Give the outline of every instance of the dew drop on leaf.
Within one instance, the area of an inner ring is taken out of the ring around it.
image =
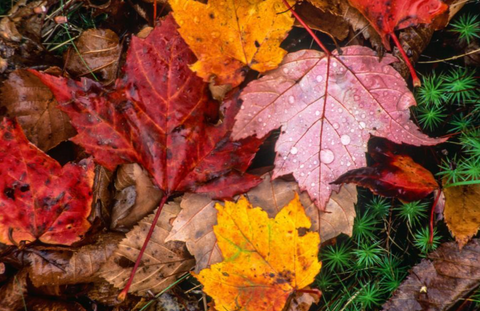
[[[326,164],[332,163],[334,159],[334,155],[332,151],[329,149],[322,149],[320,153],[320,158],[323,163]]]

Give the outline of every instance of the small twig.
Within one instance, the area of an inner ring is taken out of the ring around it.
[[[399,50],[410,72],[413,82],[414,87],[420,87],[421,83],[412,64],[409,59],[402,46],[395,33],[393,32],[390,34],[395,44]]]
[[[437,63],[441,62],[445,62],[450,60],[454,60],[459,58],[480,52],[480,48],[477,49],[463,54],[462,54],[447,58],[443,59],[433,60],[435,61],[418,61],[418,63],[425,64]]]

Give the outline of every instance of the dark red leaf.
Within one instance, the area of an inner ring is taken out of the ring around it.
[[[145,39],[133,38],[127,55],[124,78],[117,81],[114,90],[106,90],[99,84],[87,79],[77,82],[40,73],[36,73],[52,90],[64,111],[68,114],[79,134],[72,140],[92,154],[97,162],[112,170],[121,163],[136,162],[142,164],[150,173],[159,187],[169,195],[177,191],[192,191],[207,187],[214,197],[226,197],[246,191],[260,182],[260,178],[244,173],[261,143],[260,139],[250,139],[232,143],[229,138],[234,116],[239,108],[239,101],[233,97],[221,107],[226,117],[221,125],[215,127],[219,105],[208,96],[208,86],[187,67],[195,61],[195,57],[178,33],[174,20],[170,16],[159,26]],[[224,192],[229,187],[235,191]],[[222,178],[227,175],[234,178]]]
[[[68,164],[63,167],[57,162],[28,141],[18,124],[14,121],[4,119],[0,124],[0,242],[7,244],[17,244],[23,241],[32,242],[37,239],[45,243],[69,245],[80,239],[89,228],[90,224],[87,219],[91,209],[94,166],[92,159],[83,160],[78,164]]]
[[[374,138],[369,141],[368,150],[373,159],[379,162],[371,167],[365,167],[348,171],[332,183],[338,184],[345,183],[354,183],[360,186],[368,188],[376,194],[387,197],[395,197],[407,202],[418,200],[422,199],[434,190],[438,188],[438,185],[430,171],[429,171],[417,163],[409,156],[405,154],[395,154],[393,149],[399,146],[380,138]]]

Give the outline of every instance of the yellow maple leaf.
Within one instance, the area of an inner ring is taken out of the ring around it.
[[[294,19],[281,0],[209,0],[207,5],[195,0],[168,0],[173,10],[173,15],[180,27],[179,32],[199,60],[190,68],[207,82],[214,74],[216,84],[231,84],[235,87],[243,81],[242,67],[247,66],[260,72],[264,72],[276,68],[286,53],[279,45],[293,25]],[[289,0],[293,5],[294,1]]]
[[[215,300],[215,310],[282,310],[290,295],[312,283],[321,268],[321,264],[318,260],[318,253],[320,238],[318,233],[306,231],[311,225],[297,194],[294,199],[278,213],[274,219],[268,217],[267,213],[260,208],[253,208],[246,198],[242,197],[237,203],[227,201],[224,206],[216,204],[218,225],[213,228],[224,258],[223,262],[217,263],[195,275],[204,286],[204,291]]]

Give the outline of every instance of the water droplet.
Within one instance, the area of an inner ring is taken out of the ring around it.
[[[346,135],[342,135],[341,138],[341,142],[343,145],[347,145],[350,144],[351,140],[350,136]]]
[[[351,166],[351,162],[347,162],[346,166],[348,167]]]
[[[241,108],[242,110],[245,109],[245,106],[242,105]]]
[[[314,165],[318,165],[316,164],[319,162],[315,161],[313,163]]]
[[[290,151],[291,154],[297,154],[298,153],[298,149],[296,147],[292,147]]]
[[[409,130],[411,128],[407,125],[406,125],[403,127],[407,130]]]
[[[365,118],[366,116],[367,115],[363,114],[362,113],[361,118]]]
[[[356,95],[354,97],[355,102],[356,101],[360,100],[360,96]]]
[[[291,97],[290,95],[288,99],[289,103],[294,104],[295,100],[294,96],[291,95]]]
[[[320,111],[317,110],[315,113],[316,116],[319,116],[320,115]]]
[[[363,129],[367,126],[366,125],[364,122],[360,122],[359,125],[360,128]]]
[[[304,164],[302,164],[301,166],[300,164],[300,169],[304,168]]]
[[[287,68],[283,68],[283,71],[286,75],[289,71],[289,69]]]
[[[315,183],[311,183],[311,186],[314,187],[315,185]]]
[[[320,153],[320,158],[323,163],[327,164],[332,163],[334,159],[334,155],[332,151],[328,149],[322,149]]]
[[[271,118],[271,115],[270,114],[266,117]]]
[[[337,67],[337,62],[333,62],[332,65],[333,67]]]
[[[384,66],[383,69],[384,74],[385,73],[389,73],[390,70],[389,66]]]
[[[339,128],[339,124],[337,123],[333,123],[333,127],[334,129],[338,129]]]
[[[323,76],[319,75],[316,76],[316,81],[319,82],[323,81]]]

